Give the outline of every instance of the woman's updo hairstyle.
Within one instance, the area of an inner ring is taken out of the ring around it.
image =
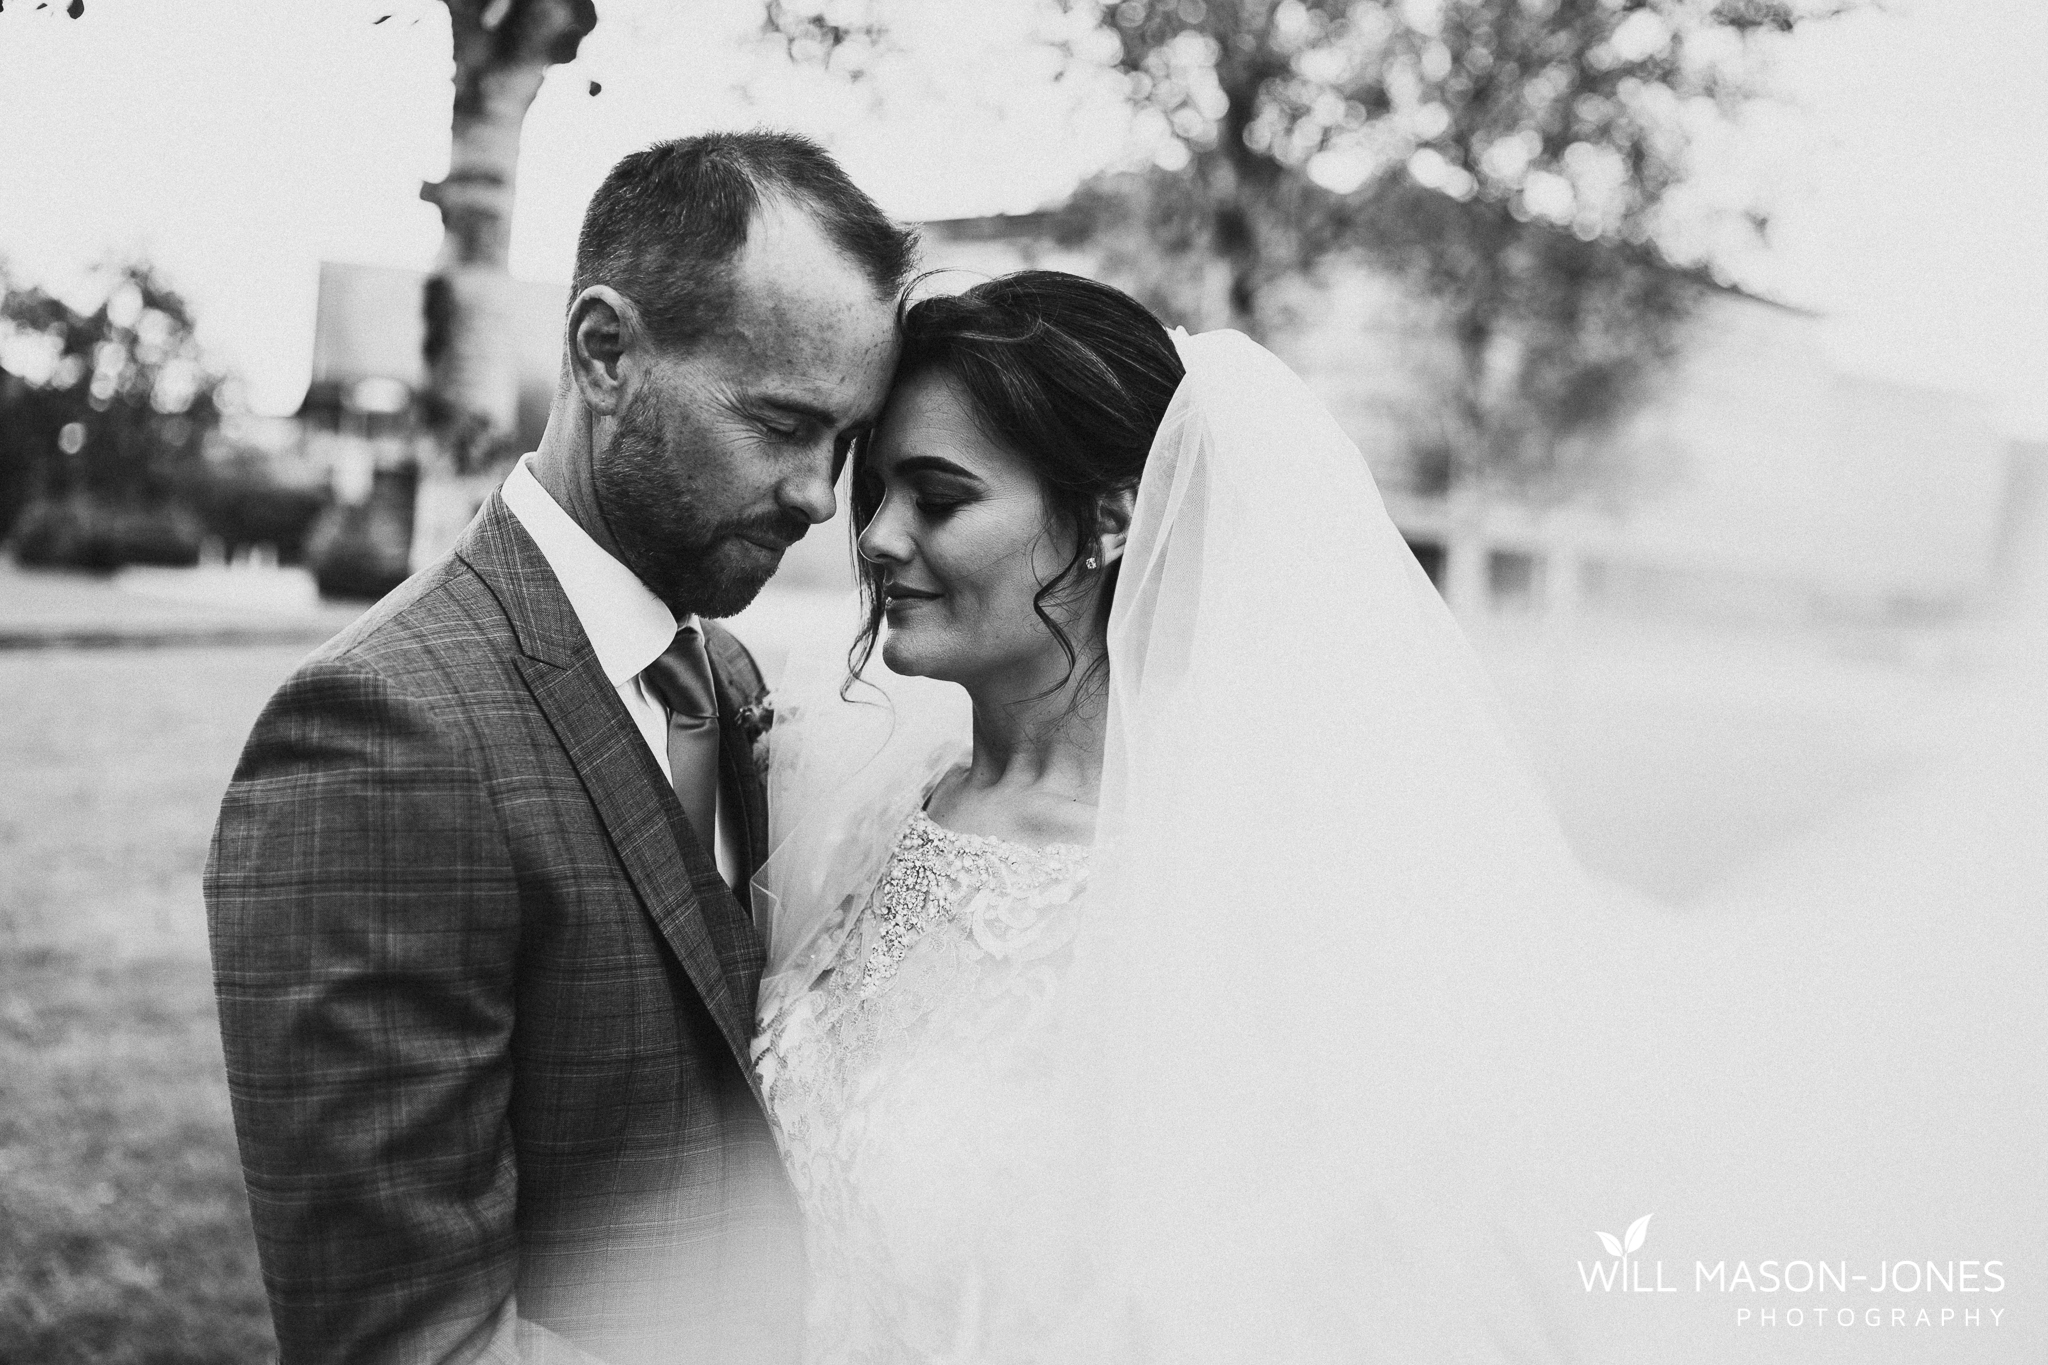
[[[1074,667],[1076,648],[1044,606],[1062,589],[1075,584],[1097,524],[1099,501],[1120,490],[1136,490],[1151,445],[1185,370],[1166,328],[1141,304],[1116,288],[1064,272],[1030,269],[983,282],[959,294],[927,297],[906,309],[896,386],[930,370],[944,371],[964,392],[985,435],[1023,456],[1039,480],[1056,524],[1074,543],[1069,561],[1035,594],[1035,609]],[[849,660],[856,675],[869,659],[885,618],[881,570],[862,561],[859,572],[867,619]],[[881,482],[866,469],[867,441],[855,453],[851,498],[856,537],[880,508]],[[1115,588],[1116,564],[1102,569],[1104,621]]]

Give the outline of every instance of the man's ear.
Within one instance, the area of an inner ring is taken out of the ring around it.
[[[596,414],[615,417],[625,404],[624,357],[637,346],[641,329],[637,312],[629,301],[609,286],[595,285],[584,289],[571,304],[567,325],[567,361],[570,377],[586,405]]]
[[[1133,514],[1136,488],[1132,486],[1110,492],[1097,501],[1097,534],[1093,550],[1103,568],[1122,558]]]

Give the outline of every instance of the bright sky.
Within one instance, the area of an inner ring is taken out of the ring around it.
[[[147,250],[195,303],[210,350],[244,375],[257,410],[290,411],[308,376],[317,262],[325,258],[424,268],[440,243],[438,216],[416,190],[446,170],[450,86],[445,14],[436,0],[91,0],[77,22],[31,0],[6,0],[0,26],[0,251],[19,276],[62,286],[111,252]],[[1777,59],[1776,84],[1786,102],[1752,117],[1720,174],[1762,189],[1775,216],[1772,248],[1736,263],[1745,283],[1823,313],[1826,344],[1844,369],[1983,395],[2000,429],[2048,438],[2048,232],[2048,5],[2038,0],[1888,0],[1888,5],[1795,40]],[[599,0],[601,22],[576,63],[553,73],[527,120],[513,252],[515,274],[566,281],[582,204],[615,157],[655,139],[715,126],[777,125],[818,135],[891,213],[915,219],[1030,209],[1058,199],[1079,177],[1125,154],[1124,120],[1107,84],[1053,85],[1050,62],[1029,44],[1022,0],[921,0],[927,19],[878,92],[798,70],[748,39],[758,0]]]

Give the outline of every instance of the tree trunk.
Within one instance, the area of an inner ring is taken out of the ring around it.
[[[1265,80],[1279,73],[1252,56],[1238,54],[1226,43],[1216,72],[1226,100],[1225,110],[1218,123],[1216,151],[1203,178],[1214,206],[1212,224],[1214,245],[1227,270],[1227,326],[1263,340],[1261,292],[1276,263],[1268,258],[1274,249],[1259,209],[1270,202],[1280,179],[1279,168],[1268,158],[1252,151],[1247,139]]]
[[[551,65],[570,60],[597,18],[591,0],[445,0],[450,14],[455,63],[450,171],[443,181],[422,186],[421,197],[439,207],[445,231],[442,249],[423,297],[427,386],[422,407],[439,449],[420,472],[412,538],[412,565],[417,569],[447,550],[504,473],[513,451],[519,389],[518,354],[508,256],[522,123]]]
[[[1459,374],[1450,405],[1452,444],[1446,496],[1447,526],[1443,597],[1456,614],[1467,619],[1482,616],[1490,604],[1490,515],[1489,424],[1487,406],[1487,367],[1493,331],[1487,320],[1469,311],[1454,322],[1453,330],[1459,359]]]
[[[468,98],[456,99],[450,172],[444,181],[422,187],[422,196],[441,209],[445,238],[425,299],[430,393],[439,406],[459,468],[483,462],[490,439],[511,430],[517,403],[516,349],[510,336],[509,241],[522,122],[544,78],[546,66],[538,63],[484,70],[476,76]]]
[[[1224,325],[1261,340],[1260,296],[1264,273],[1259,228],[1254,213],[1230,184],[1236,178],[1226,163],[1219,178],[1225,186],[1213,192],[1216,199],[1212,230],[1217,251],[1226,270],[1226,316]]]

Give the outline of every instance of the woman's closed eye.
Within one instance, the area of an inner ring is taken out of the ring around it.
[[[920,514],[932,517],[945,516],[979,499],[982,489],[964,479],[938,474],[925,473],[912,478],[905,485]]]

